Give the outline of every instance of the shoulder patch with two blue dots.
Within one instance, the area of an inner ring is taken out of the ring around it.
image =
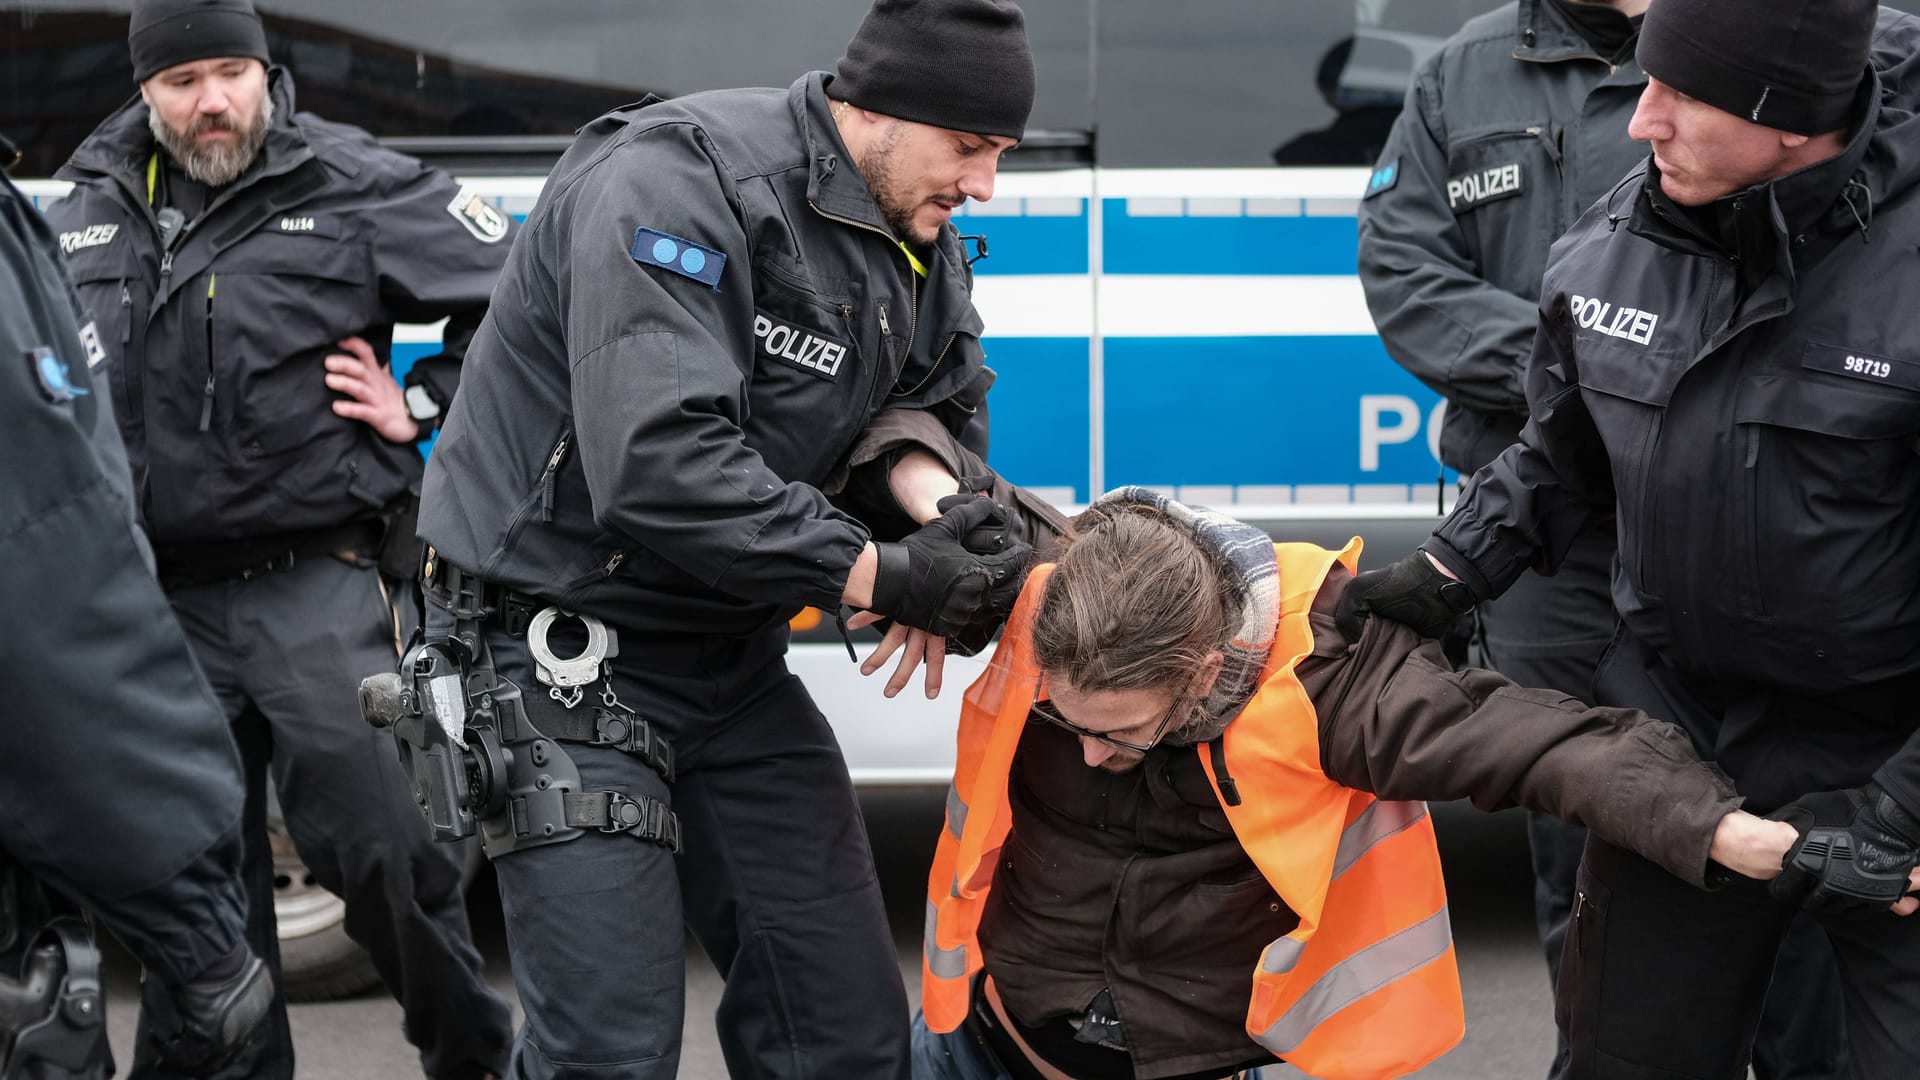
[[[637,229],[630,251],[631,258],[640,263],[660,267],[707,285],[717,291],[727,257],[725,253],[690,240],[643,226]]]
[[[1397,186],[1400,170],[1400,156],[1395,157],[1379,165],[1370,176],[1363,199],[1369,199]]]

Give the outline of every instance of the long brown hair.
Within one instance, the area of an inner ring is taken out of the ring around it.
[[[1042,671],[1065,677],[1080,692],[1168,688],[1180,693],[1239,623],[1238,607],[1212,558],[1177,524],[1150,507],[1132,505],[1088,510],[1075,519],[1073,532],[1063,538],[1030,632],[1035,661]]]

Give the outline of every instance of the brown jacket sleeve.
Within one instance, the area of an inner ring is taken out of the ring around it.
[[[1069,529],[1068,519],[1045,500],[999,476],[936,417],[922,409],[892,408],[877,415],[849,454],[846,477],[838,484],[829,484],[825,490],[838,504],[874,529],[876,539],[894,539],[919,526],[902,515],[886,483],[886,470],[901,452],[923,448],[943,463],[956,477],[990,478],[989,492],[995,501],[1016,510],[1016,538],[1034,547],[1041,561],[1046,561],[1054,540]]]
[[[1557,691],[1521,688],[1492,670],[1451,670],[1438,643],[1386,618],[1369,618],[1358,643],[1348,641],[1336,627],[1332,614],[1352,578],[1338,566],[1317,598],[1312,618],[1316,651],[1296,669],[1318,712],[1323,770],[1339,783],[1394,800],[1470,799],[1482,811],[1521,805],[1586,827],[1603,840],[1641,854],[1696,887],[1705,887],[1710,842],[1718,821],[1742,803],[1724,774],[1700,761],[1681,729],[1635,710],[1591,707]]]

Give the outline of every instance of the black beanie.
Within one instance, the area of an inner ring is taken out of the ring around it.
[[[1021,10],[1012,0],[876,0],[837,65],[829,93],[856,106],[890,116],[972,134],[1022,138],[1035,96],[1034,65]]]
[[[169,67],[197,60],[225,57],[247,57],[270,63],[263,25],[249,0],[134,0],[128,39],[137,83]]]
[[[1876,0],[1654,0],[1648,9],[1639,38],[1636,57],[1647,75],[1685,94],[1734,115],[1773,128],[1808,136],[1846,128],[1854,95],[1864,77],[1878,9]]]

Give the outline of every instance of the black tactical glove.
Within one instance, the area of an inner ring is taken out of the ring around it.
[[[987,499],[963,493],[939,500],[940,516],[897,543],[879,543],[871,609],[905,624],[944,637],[958,635],[978,620],[998,614],[1002,619],[1017,598],[1032,548],[1011,538],[1011,511]]]
[[[173,989],[159,1012],[163,1014],[151,1036],[159,1059],[193,1075],[210,1075],[234,1059],[244,1048],[269,1011],[274,995],[274,980],[263,962],[243,945],[197,979]],[[154,986],[144,988],[150,1001]]]
[[[1025,576],[1026,565],[1031,559],[1031,549],[1014,538],[1015,513],[1011,508],[997,504],[995,516],[965,534],[961,542],[968,551],[981,555],[998,555],[1017,547],[1027,548],[1027,553],[1014,574],[1004,581],[995,581],[987,605],[963,626],[946,636],[946,646],[949,653],[965,656],[975,656],[989,645],[1017,601]],[[970,497],[970,483],[977,481],[982,488],[992,485],[991,476],[984,479],[961,477],[962,494],[942,498],[936,505],[943,512],[954,508]]]
[[[1368,617],[1374,614],[1408,625],[1424,637],[1438,638],[1478,602],[1470,586],[1445,575],[1432,564],[1423,550],[1418,551],[1388,567],[1358,574],[1350,584],[1335,614],[1341,632],[1350,640],[1358,640]]]
[[[1810,794],[1788,804],[1769,816],[1793,825],[1801,834],[1783,860],[1783,872],[1769,884],[1773,897],[1812,910],[1859,918],[1883,913],[1909,892],[1909,874],[1920,859],[1920,821],[1874,782],[1863,787]]]

